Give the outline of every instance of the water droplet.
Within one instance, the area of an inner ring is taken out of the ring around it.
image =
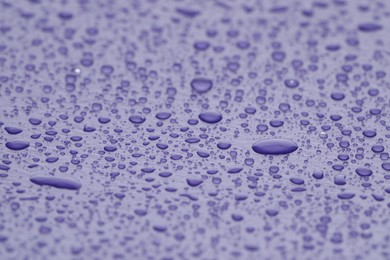
[[[15,135],[21,133],[23,130],[19,128],[15,127],[5,127],[5,131],[6,130],[8,134]]]
[[[327,139],[328,138],[328,134],[325,132],[321,132],[320,134],[320,138],[323,139]]]
[[[374,32],[378,31],[382,29],[382,25],[374,23],[363,23],[358,26],[359,30],[363,32]]]
[[[295,88],[299,86],[299,81],[294,79],[288,79],[284,81],[285,86],[289,88]]]
[[[259,141],[254,144],[253,144],[252,148],[256,153],[270,155],[276,155],[292,153],[298,149],[298,145],[295,143],[289,140],[285,139],[269,139],[267,140],[263,140]]]
[[[21,139],[15,139],[6,143],[6,147],[12,150],[19,151],[17,150],[22,150],[28,148],[30,146],[29,142],[26,141]]]
[[[73,179],[67,178],[58,177],[50,176],[34,176],[30,178],[30,181],[38,185],[45,185],[63,189],[77,190],[81,188],[81,184],[77,181]]]
[[[372,170],[371,170],[367,168],[357,168],[355,171],[359,176],[364,177],[371,176],[373,174]]]
[[[191,178],[192,179],[188,179],[186,180],[188,185],[192,187],[194,187],[198,186],[203,183],[203,181],[199,179],[195,179]]]
[[[331,94],[331,98],[336,101],[340,101],[344,99],[345,98],[345,94],[340,92],[334,92]]]
[[[205,93],[211,90],[211,89],[213,85],[212,81],[210,79],[202,78],[196,78],[191,81],[191,85],[192,89],[193,89],[199,93]]]
[[[222,115],[220,113],[211,111],[206,111],[208,112],[203,112],[199,114],[199,119],[206,123],[214,124],[220,122],[222,119]]]
[[[140,124],[144,123],[146,119],[142,116],[138,115],[134,115],[129,117],[129,121],[135,124]]]

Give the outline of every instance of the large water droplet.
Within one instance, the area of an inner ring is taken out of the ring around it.
[[[5,127],[5,129],[8,134],[15,135],[21,133],[23,130],[17,127]]]
[[[371,176],[373,172],[371,172],[373,171],[367,168],[357,168],[355,171],[359,176],[364,177]]]
[[[135,124],[140,124],[144,122],[145,122],[146,119],[142,116],[138,115],[134,115],[129,117],[129,121]]]
[[[363,23],[365,24],[360,24],[358,27],[360,31],[365,32],[374,32],[378,31],[382,29],[382,25],[374,23]]]
[[[205,93],[209,91],[212,88],[213,84],[211,80],[210,79],[202,78],[196,78],[191,81],[191,85],[192,89],[196,90],[199,93]]]
[[[199,119],[203,121],[204,122],[212,124],[217,123],[222,120],[222,115],[220,113],[211,111],[206,111],[208,112],[203,112],[199,114]]]
[[[253,144],[252,148],[256,153],[263,154],[275,155],[293,153],[296,149],[297,151],[298,146],[297,144],[289,140],[285,139],[270,139],[266,140],[263,140],[259,141],[254,144]]]
[[[73,179],[51,176],[34,176],[30,178],[30,181],[38,185],[46,185],[58,188],[65,189],[76,190],[80,188],[81,188],[81,183]]]
[[[26,141],[21,139],[15,139],[6,143],[6,147],[12,150],[18,151],[16,150],[22,150],[28,148],[30,144]]]
[[[194,187],[198,186],[202,183],[204,182],[200,179],[196,179],[190,178],[192,179],[188,179],[186,180],[188,185],[192,187]]]

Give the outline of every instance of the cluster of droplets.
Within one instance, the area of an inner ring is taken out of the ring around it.
[[[384,3],[365,5],[338,0],[327,3],[318,1],[298,4],[269,5],[252,2],[224,3],[170,3],[163,1],[148,1],[136,3],[104,2],[51,3],[46,6],[39,0],[32,0],[21,3],[3,2],[0,12],[5,18],[0,29],[5,38],[0,47],[0,98],[2,108],[0,144],[3,152],[0,164],[0,189],[4,195],[0,202],[0,251],[8,258],[26,258],[34,252],[40,258],[67,256],[84,258],[143,259],[277,259],[281,258],[378,259],[389,257],[388,215],[390,187],[389,130],[388,120],[390,87],[387,74],[386,42],[388,17]],[[19,253],[26,244],[31,252]],[[367,22],[361,22],[360,15],[367,17]]]

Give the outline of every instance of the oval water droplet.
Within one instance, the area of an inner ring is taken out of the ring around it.
[[[186,180],[188,185],[192,187],[194,187],[198,186],[204,182],[200,179],[196,179],[192,178],[190,179],[188,179]]]
[[[6,143],[6,147],[9,149],[14,150],[16,151],[25,149],[29,147],[30,146],[29,142],[26,141],[21,139],[15,139]]]
[[[360,24],[358,27],[359,30],[363,32],[374,32],[378,31],[382,29],[382,25],[374,23],[363,23],[365,24]]]
[[[295,143],[289,140],[280,138],[281,139],[272,139],[262,140],[257,142],[253,144],[252,148],[256,153],[268,155],[273,155],[288,154],[293,152],[297,150],[299,146]]]
[[[192,89],[193,89],[199,93],[205,93],[211,90],[212,86],[213,86],[213,82],[209,79],[203,78],[196,78],[191,81],[191,85]]]
[[[171,113],[167,112],[160,112],[156,114],[156,118],[161,120],[165,120],[170,118],[171,117]]]
[[[222,119],[222,115],[220,113],[211,111],[207,111],[199,114],[199,119],[206,123],[208,123],[212,124],[220,122]]]
[[[367,168],[357,168],[355,171],[359,176],[364,177],[371,176],[373,174],[372,170],[371,170]]]
[[[34,176],[30,178],[31,182],[38,185],[45,185],[63,189],[76,190],[80,189],[82,185],[77,181],[73,179],[51,176]]]
[[[142,116],[138,115],[134,115],[129,117],[129,121],[135,124],[139,124],[144,123],[146,119]]]
[[[285,86],[289,88],[295,88],[299,86],[299,81],[294,79],[288,79],[284,81]]]
[[[21,133],[23,130],[17,127],[5,127],[5,129],[8,134],[15,135]]]

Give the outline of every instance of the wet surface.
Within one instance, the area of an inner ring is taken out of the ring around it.
[[[386,1],[205,1],[92,1],[85,0],[49,2],[37,0],[10,1],[2,0],[0,6],[0,195],[0,259],[334,259],[390,259],[390,178],[389,71],[390,9]]]

